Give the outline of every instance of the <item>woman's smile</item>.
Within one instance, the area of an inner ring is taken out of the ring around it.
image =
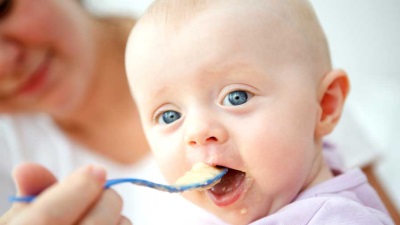
[[[14,66],[17,69],[10,69],[9,74],[4,76],[1,80],[0,85],[0,99],[6,99],[17,98],[21,96],[25,96],[40,92],[44,87],[49,75],[48,74],[51,62],[50,54],[39,54],[39,57],[36,53],[32,58],[33,59]]]
[[[50,57],[46,55],[43,59],[33,71],[34,72],[30,73],[24,81],[20,83],[19,87],[16,90],[16,95],[28,95],[39,92],[39,91],[43,89],[48,79],[48,73],[50,65]]]

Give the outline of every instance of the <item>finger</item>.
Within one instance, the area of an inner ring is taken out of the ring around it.
[[[127,218],[123,216],[121,216],[119,221],[118,225],[132,225],[131,221]]]
[[[13,174],[13,179],[17,187],[18,191],[18,195],[35,195],[39,193],[45,189],[56,181],[55,177],[47,170],[41,166],[37,164],[29,163],[24,163],[19,165],[14,169]],[[29,206],[25,203],[15,202],[12,206],[8,211],[1,216],[0,220],[0,224],[11,224],[15,222],[16,218],[19,218],[23,210]]]
[[[22,163],[16,167],[13,171],[13,178],[15,183],[17,187],[17,191],[19,196],[37,195],[38,194],[53,184],[57,181],[53,174],[41,165],[33,163]],[[0,224],[7,224],[18,221],[21,216],[22,211],[28,207],[26,203],[20,202],[15,202],[12,206],[6,213],[1,216]]]
[[[29,224],[57,224],[61,225],[66,224],[73,224],[88,211],[91,206],[100,196],[103,190],[103,186],[105,181],[105,172],[103,169],[93,166],[88,166],[77,171],[63,181],[52,186],[41,193],[34,202],[29,205],[29,210],[24,210],[24,221],[29,221]]]
[[[0,217],[0,224],[11,224],[11,223],[14,219],[16,217],[28,206],[21,204],[13,204],[11,208],[5,213]]]
[[[82,225],[91,224],[102,225],[115,224],[119,221],[121,217],[122,204],[122,198],[113,190],[109,189],[104,191],[99,200],[96,204],[84,217],[81,223]]]
[[[18,195],[26,196],[27,195],[37,195],[45,189],[49,187],[53,184],[57,182],[55,176],[49,171],[45,168],[37,164],[31,163],[24,163],[19,165],[14,169],[13,173],[13,177],[17,187],[18,191]]]

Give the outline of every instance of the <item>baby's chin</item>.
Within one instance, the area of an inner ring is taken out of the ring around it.
[[[254,179],[246,175],[245,172],[229,168],[228,171],[223,177],[220,182],[209,189],[206,190],[185,192],[181,194],[189,200],[202,208],[212,213],[227,223],[235,225],[248,224],[261,218],[268,215],[268,207],[262,207],[263,204],[254,204],[260,201],[260,199],[256,199],[256,197],[251,189]]]

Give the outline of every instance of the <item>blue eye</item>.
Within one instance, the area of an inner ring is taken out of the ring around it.
[[[223,101],[223,105],[227,105],[234,106],[241,105],[247,102],[249,97],[249,94],[245,91],[235,91],[231,92],[225,97]]]
[[[159,117],[158,122],[162,124],[169,124],[174,122],[179,119],[180,119],[181,115],[181,114],[175,111],[170,110],[170,111],[163,112],[161,116]]]

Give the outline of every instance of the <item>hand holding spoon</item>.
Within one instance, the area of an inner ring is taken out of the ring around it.
[[[111,186],[123,183],[130,183],[135,185],[139,185],[151,188],[162,191],[173,193],[182,192],[190,190],[196,190],[209,189],[220,181],[223,176],[227,173],[228,169],[226,168],[220,168],[211,166],[201,162],[200,162],[193,165],[192,169],[187,172],[172,185],[161,184],[142,179],[133,178],[129,178],[113,179],[107,181],[104,187],[107,188],[111,187]],[[19,197],[13,196],[8,199],[12,202],[30,202],[34,200],[36,196],[23,196]]]

